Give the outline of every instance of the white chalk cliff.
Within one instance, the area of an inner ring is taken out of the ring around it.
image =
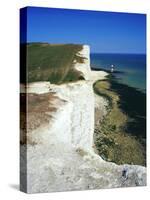
[[[47,93],[54,93],[59,99],[54,99],[52,103],[55,105],[56,109],[55,111],[47,114],[49,120],[37,127],[32,129],[27,132],[27,142],[29,139],[32,143],[27,143],[27,158],[24,160],[22,156],[21,162],[25,167],[27,161],[27,193],[47,192],[90,189],[111,188],[131,186],[142,186],[146,185],[146,168],[141,166],[133,165],[117,165],[114,163],[104,161],[100,156],[95,153],[93,148],[94,120],[94,105],[98,106],[93,90],[93,82],[98,79],[103,79],[107,74],[104,72],[91,72],[90,66],[89,47],[84,45],[82,51],[77,55],[86,58],[84,63],[78,63],[74,62],[74,66],[77,70],[82,71],[86,80],[58,85],[51,84],[47,82],[41,82],[29,84],[27,88],[28,93],[42,94]],[[102,108],[106,105],[105,99],[101,98],[100,100]],[[21,149],[22,155],[25,151],[26,145],[21,145]],[[122,176],[123,169],[126,169],[126,176]],[[20,92],[25,92],[22,87]],[[25,173],[23,167],[21,173]],[[25,187],[23,184],[21,187]]]

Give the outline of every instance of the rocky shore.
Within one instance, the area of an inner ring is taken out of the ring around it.
[[[31,83],[25,87],[21,84],[21,98],[26,93],[30,100],[28,102],[28,108],[27,119],[30,119],[30,127],[27,122],[27,129],[24,129],[24,124],[22,124],[21,135],[21,139],[25,134],[26,142],[22,139],[21,143],[21,190],[29,193],[48,192],[76,190],[95,189],[137,186],[146,186],[146,168],[138,165],[127,165],[129,164],[118,165],[112,162],[108,162],[103,159],[96,153],[94,139],[93,141],[95,117],[97,125],[103,118],[107,112],[108,101],[102,96],[93,93],[93,83],[97,80],[105,80],[107,73],[105,72],[101,72],[91,71],[89,55],[90,51],[88,46],[84,45],[83,50],[78,53],[78,56],[84,57],[84,62],[79,64],[75,59],[74,63],[74,67],[83,73],[84,79],[79,81],[57,85],[46,82]],[[35,105],[35,100],[40,103]],[[36,112],[36,118],[33,117]]]
[[[115,91],[113,88],[111,79],[94,82],[94,91],[99,97],[103,96],[107,101],[108,105],[107,106],[106,113],[102,119],[101,111],[96,110],[95,114],[99,121],[95,120],[95,127],[94,142],[98,151],[98,154],[108,161],[114,162],[118,164],[124,164],[124,163],[141,165],[145,166],[146,157],[145,156],[145,147],[142,139],[142,133],[144,136],[144,130],[143,121],[138,123],[137,130],[139,126],[139,130],[133,132],[132,129],[133,129],[131,125],[131,130],[128,124],[132,123],[136,124],[136,115],[132,113],[132,119],[128,113],[135,109],[134,105],[130,110],[122,109],[123,105],[126,104],[130,107],[132,102],[130,101],[130,97],[126,99],[118,94],[117,89]],[[114,79],[112,83],[117,84],[117,80]],[[138,102],[138,99],[133,89],[132,90],[134,93]],[[137,136],[140,129],[140,137]],[[128,92],[129,94],[130,89],[128,86]],[[120,82],[118,84],[120,87]],[[138,109],[135,110],[138,112]],[[126,92],[124,89],[124,92],[128,93]],[[138,115],[140,116],[140,112]]]

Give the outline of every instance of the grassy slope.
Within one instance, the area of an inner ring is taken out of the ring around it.
[[[125,131],[125,127],[127,122],[128,122],[128,116],[124,113],[122,111],[119,106],[119,97],[115,91],[111,90],[110,83],[107,81],[99,81],[94,84],[94,89],[96,93],[103,96],[109,100],[110,106],[108,112],[108,113],[101,123],[100,123],[98,127],[95,128],[95,144],[99,154],[105,159],[114,162],[118,164],[125,164],[123,163],[135,164],[144,165],[145,163],[144,149],[143,148],[139,141],[133,136]]]
[[[81,72],[79,72],[73,68],[72,63],[73,65],[73,60],[75,59],[79,62],[83,62],[84,59],[77,56],[75,55],[78,51],[82,50],[82,45],[67,44],[61,45],[54,45],[45,43],[32,43],[27,45],[27,64],[28,74],[27,76],[28,82],[41,81],[49,81],[52,83],[60,84],[64,82],[75,81],[81,79],[83,79]]]

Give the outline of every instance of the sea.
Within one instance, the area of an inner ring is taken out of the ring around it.
[[[111,83],[111,90],[116,91],[120,99],[119,106],[125,114],[126,113],[130,120],[126,125],[126,131],[132,135],[137,137],[143,145],[145,150],[146,144],[146,55],[140,54],[90,54],[91,62],[91,68],[94,70],[104,70],[110,72],[111,70],[111,65],[114,65],[114,71],[110,79]]]
[[[146,93],[146,55],[144,54],[116,54],[94,53],[90,55],[91,61],[91,66],[93,69],[100,70],[104,69],[105,70],[110,71],[111,67],[111,65],[114,65],[114,74],[118,81],[131,87],[133,87],[145,93]]]

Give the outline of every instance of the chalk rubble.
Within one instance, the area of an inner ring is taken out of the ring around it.
[[[94,103],[97,107],[98,100],[95,101],[95,97],[93,91],[93,82],[98,79],[104,79],[107,74],[106,72],[91,72],[90,65],[90,59],[89,55],[90,51],[88,46],[84,44],[82,52],[81,50],[78,55],[86,58],[84,63],[74,63],[76,69],[84,73],[85,80],[60,85],[56,85],[45,82],[32,83],[27,86],[26,92],[40,94],[42,93],[55,92],[60,101],[55,103],[57,110],[52,113],[48,123],[42,125],[29,133],[36,145],[28,144],[26,149],[26,145],[21,145],[21,155],[24,155],[25,151],[27,151],[27,160],[22,158],[21,159],[22,165],[25,166],[27,161],[27,192],[30,193],[46,192],[63,191],[78,190],[93,189],[112,188],[134,186],[142,186],[146,185],[146,168],[141,166],[131,165],[117,165],[114,163],[104,161],[101,157],[94,152],[93,145],[94,123]],[[121,175],[124,169],[127,169],[127,178]],[[100,101],[101,102],[102,110],[106,102],[102,97]],[[26,186],[25,185],[21,185],[22,189]],[[23,88],[20,92],[24,92]],[[63,104],[59,104],[61,100]],[[23,168],[21,173],[24,173]]]

